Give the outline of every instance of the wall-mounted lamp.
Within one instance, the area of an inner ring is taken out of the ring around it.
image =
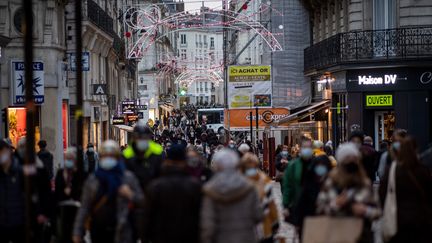
[[[335,79],[331,74],[330,72],[326,72],[319,78],[321,79],[316,82],[319,84],[325,84],[325,89],[328,90],[330,89],[330,83],[334,82],[335,80]]]

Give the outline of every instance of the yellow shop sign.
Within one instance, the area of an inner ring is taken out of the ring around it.
[[[387,107],[389,106],[393,106],[393,95],[389,94],[386,94],[382,95],[366,95],[366,107],[378,107],[383,106]]]

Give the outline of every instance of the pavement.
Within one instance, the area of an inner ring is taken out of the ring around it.
[[[273,182],[273,189],[272,191],[276,201],[278,207],[280,223],[280,228],[277,237],[283,238],[285,241],[285,243],[300,243],[297,237],[295,229],[293,226],[284,222],[283,211],[282,203],[282,199],[280,183],[278,182]]]

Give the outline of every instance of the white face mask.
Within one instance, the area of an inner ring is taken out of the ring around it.
[[[91,148],[88,148],[89,153],[90,152],[94,152],[94,148],[93,147],[89,147]]]
[[[311,159],[313,156],[313,150],[310,148],[303,148],[300,150],[300,154],[301,158],[305,159],[306,160]]]
[[[147,150],[149,146],[149,144],[147,140],[140,139],[142,140],[137,140],[136,143],[136,147],[139,151],[143,152]]]
[[[245,174],[247,177],[251,177],[257,175],[258,172],[256,168],[248,168],[247,170],[246,168]]]
[[[65,160],[65,164],[64,165],[66,169],[72,169],[76,166],[75,165],[73,160]]]
[[[118,164],[117,159],[116,159],[112,157],[105,157],[100,160],[100,167],[105,170],[109,170],[113,168]]]
[[[9,160],[10,162],[10,157],[11,157],[9,152],[6,152],[0,155],[0,165],[6,164]]]

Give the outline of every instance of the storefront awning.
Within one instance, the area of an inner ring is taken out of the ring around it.
[[[274,125],[282,125],[280,124],[288,125],[292,123],[294,123],[311,115],[323,109],[325,109],[329,108],[331,104],[331,100],[327,100],[315,103],[314,103],[305,108],[286,117],[281,119],[274,123]]]
[[[120,130],[124,130],[128,132],[133,132],[133,128],[132,126],[122,125],[113,125],[116,127],[120,129]]]

